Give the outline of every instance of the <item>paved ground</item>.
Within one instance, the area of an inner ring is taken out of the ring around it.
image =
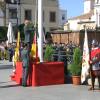
[[[10,77],[9,77],[12,72],[12,63],[10,63],[7,61],[0,61],[0,100],[100,100],[100,91],[96,90],[94,92],[92,91],[88,91],[88,86],[81,85],[79,86],[75,86],[71,84],[54,85],[49,86],[33,87],[25,87],[19,86],[15,83],[11,81],[10,82]]]

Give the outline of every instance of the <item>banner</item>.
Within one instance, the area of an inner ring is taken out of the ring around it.
[[[13,31],[12,24],[13,23],[9,22],[7,34],[8,43],[13,43],[14,41],[14,35]]]
[[[21,42],[20,36],[20,32],[18,32],[17,41],[16,48],[15,49],[14,60],[17,61],[21,58],[19,57],[20,55],[19,51],[20,53],[19,48],[20,50],[20,40]]]
[[[37,33],[35,32],[32,45],[31,52],[31,57],[35,57],[37,60],[38,56],[38,52],[37,41]]]
[[[86,79],[86,78],[89,74],[89,67],[90,69],[89,61],[90,57],[89,53],[88,40],[87,34],[87,30],[85,28],[85,35],[84,39],[83,52],[82,62],[82,66],[81,79],[81,83],[83,83]]]

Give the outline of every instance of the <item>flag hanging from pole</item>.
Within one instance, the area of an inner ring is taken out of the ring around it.
[[[36,57],[36,45],[37,47],[36,38],[36,32],[34,35],[32,46],[31,51],[31,55],[32,57]]]
[[[14,35],[13,31],[12,24],[13,23],[9,22],[8,29],[7,33],[8,43],[13,43],[14,41]]]
[[[19,52],[20,46],[20,32],[18,32],[17,41],[16,47],[15,50],[15,56],[14,54],[16,61],[18,61],[20,57],[19,58],[20,54]]]
[[[89,52],[88,42],[87,31],[85,27],[85,35],[84,39],[83,52],[82,62],[82,66],[81,79],[81,83],[83,83],[86,79],[86,78],[89,74],[89,67],[90,69],[89,61],[90,57]]]
[[[17,47],[19,50],[20,46],[20,32],[18,32],[17,41]]]
[[[34,34],[33,41],[31,49],[31,57],[35,58],[35,62],[38,62],[39,61],[38,56],[38,49],[37,40],[38,34],[37,29]]]

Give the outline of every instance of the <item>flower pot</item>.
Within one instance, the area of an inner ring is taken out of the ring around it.
[[[81,83],[81,77],[79,76],[72,76],[72,81],[74,85],[80,85]]]

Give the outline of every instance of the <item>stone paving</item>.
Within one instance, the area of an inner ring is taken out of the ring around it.
[[[93,91],[95,92],[91,91],[88,91],[88,86],[83,85],[77,86],[75,86],[71,84],[54,85],[47,86],[33,87],[26,87],[18,86],[14,81],[13,83],[10,79],[10,76],[12,72],[12,63],[10,63],[7,61],[0,61],[0,100],[100,100],[100,91],[98,90]]]

